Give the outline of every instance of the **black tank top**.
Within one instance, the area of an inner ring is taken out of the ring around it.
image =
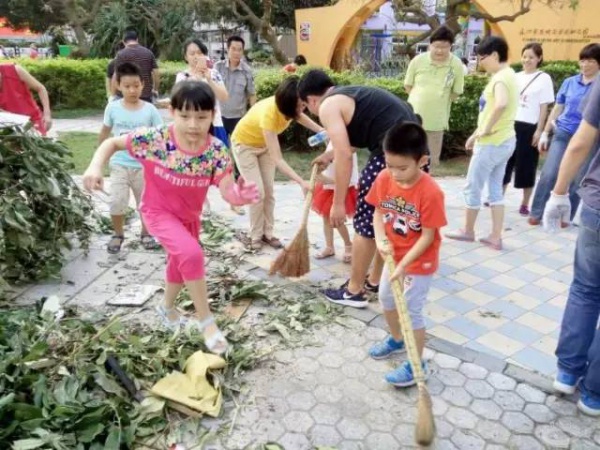
[[[394,125],[400,121],[418,121],[417,117],[413,111],[411,105],[385,90],[377,87],[353,86],[341,86],[333,88],[325,97],[336,95],[345,95],[355,100],[355,110],[351,122],[346,126],[351,146],[357,148],[368,148],[372,154],[382,154],[382,142],[386,132]]]

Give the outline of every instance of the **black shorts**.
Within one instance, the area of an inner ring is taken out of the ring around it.
[[[374,239],[373,217],[375,208],[364,200],[377,176],[386,166],[384,155],[382,153],[371,156],[361,173],[359,181],[359,189],[355,214],[353,220],[353,226],[356,233],[363,237],[367,238]]]
[[[532,146],[533,137],[538,125],[523,122],[515,121],[516,144],[515,151],[507,163],[503,184],[508,185],[511,181],[513,170],[515,174],[514,187],[519,189],[528,188],[533,188],[535,185],[538,162],[539,162],[539,154],[538,149]]]

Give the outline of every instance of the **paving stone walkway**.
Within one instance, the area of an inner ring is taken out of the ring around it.
[[[552,236],[539,227],[532,227],[518,214],[519,194],[510,189],[507,195],[506,231],[504,238],[505,249],[499,252],[475,243],[458,242],[445,239],[441,247],[441,265],[433,283],[426,311],[428,332],[440,349],[463,358],[485,360],[498,370],[518,371],[521,367],[549,377],[555,373],[555,350],[563,311],[572,275],[572,265],[576,235],[575,228]],[[299,216],[300,189],[295,185],[277,184],[275,189],[277,201],[275,233],[285,241],[294,237]],[[337,239],[337,257],[324,260],[311,259],[311,271],[301,281],[312,286],[324,286],[328,284],[340,284],[349,276],[349,265],[342,263],[343,243]],[[459,178],[438,179],[446,195],[448,229],[461,227],[464,216],[461,192],[464,181]],[[218,192],[214,191],[210,193],[212,210],[232,220],[233,227],[247,230],[248,216],[236,216],[219,200]],[[378,303],[374,300],[366,311],[359,311],[348,308],[347,312],[373,325],[384,326]],[[324,245],[321,218],[313,214],[309,220],[309,236],[316,248]],[[264,270],[268,269],[276,252],[266,249],[247,259]],[[483,209],[477,226],[478,236],[485,236],[491,228],[490,211]]]

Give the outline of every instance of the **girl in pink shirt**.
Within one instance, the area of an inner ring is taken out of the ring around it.
[[[191,320],[204,335],[206,347],[212,352],[220,354],[227,350],[227,341],[216,325],[208,307],[203,250],[198,241],[200,229],[200,216],[209,186],[218,186],[224,200],[235,206],[258,202],[259,194],[256,185],[240,178],[236,184],[232,175],[232,165],[228,150],[222,142],[208,133],[214,116],[215,98],[208,84],[195,81],[185,81],[176,85],[171,96],[172,125],[139,129],[129,134],[104,141],[97,150],[84,176],[84,185],[87,190],[103,190],[102,169],[115,151],[124,148],[143,165],[145,184],[140,210],[149,232],[158,239],[167,252],[165,304],[156,309],[166,325],[171,328],[178,328],[184,321],[175,308],[175,301],[183,286],[187,287],[196,309],[195,317]]]

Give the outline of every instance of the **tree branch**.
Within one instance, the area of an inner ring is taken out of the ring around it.
[[[518,11],[511,15],[504,15],[496,16],[486,13],[479,11],[475,11],[470,13],[470,17],[477,19],[483,19],[489,21],[487,22],[495,23],[503,21],[508,21],[513,22],[517,18],[529,12],[532,0],[520,0],[520,7]]]

